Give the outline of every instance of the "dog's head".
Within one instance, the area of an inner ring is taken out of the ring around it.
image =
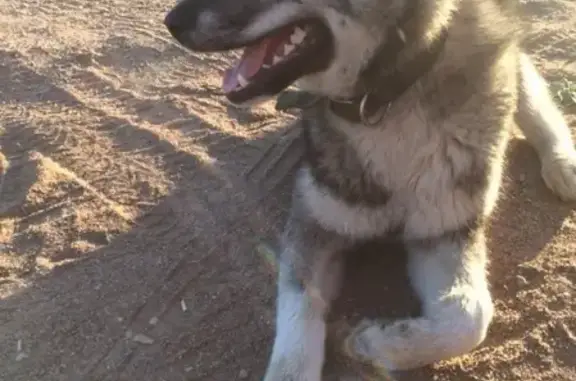
[[[165,23],[172,35],[185,47],[198,52],[216,52],[244,48],[241,60],[224,74],[223,87],[227,97],[232,103],[242,104],[258,98],[274,96],[296,82],[303,89],[334,98],[346,98],[354,95],[358,78],[379,47],[386,41],[388,28],[398,21],[406,11],[406,7],[415,5],[418,0],[182,0],[167,14]],[[438,0],[429,0],[432,4]]]

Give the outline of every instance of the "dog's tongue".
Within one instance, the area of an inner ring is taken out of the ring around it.
[[[248,80],[255,76],[264,63],[271,64],[273,61],[274,54],[285,41],[290,42],[291,28],[286,28],[273,36],[266,38],[255,45],[246,47],[239,61],[235,66],[225,71],[222,86],[224,91],[227,93],[234,91],[240,84],[238,78],[239,75]]]

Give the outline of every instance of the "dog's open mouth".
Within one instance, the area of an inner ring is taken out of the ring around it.
[[[327,27],[319,21],[312,20],[306,22],[302,21],[276,29],[257,41],[245,47],[242,55],[239,61],[225,72],[223,80],[223,89],[228,99],[235,103],[242,103],[258,97],[275,95],[303,76],[326,69],[332,58],[332,46],[331,35]]]
[[[221,52],[244,48],[240,61],[225,72],[222,86],[227,98],[234,103],[245,103],[257,98],[275,96],[302,77],[325,70],[329,67],[334,55],[333,39],[329,28],[322,17],[318,17],[303,9],[296,3],[289,3],[283,7],[269,7],[263,10],[260,4],[256,5],[249,2],[242,6],[221,0],[182,0],[166,15],[165,24],[170,32],[183,46],[198,52]]]

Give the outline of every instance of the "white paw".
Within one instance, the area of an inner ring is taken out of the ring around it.
[[[378,357],[379,353],[378,347],[374,345],[374,338],[382,335],[381,331],[382,327],[379,323],[365,319],[366,320],[361,321],[349,335],[345,341],[344,346],[345,351],[349,356],[365,362],[372,362],[375,357]]]
[[[368,321],[361,322],[348,337],[345,344],[345,349],[349,356],[372,365],[378,368],[390,371],[407,370],[422,367],[436,362],[467,353],[484,340],[486,322],[471,316],[462,316],[439,322],[425,318],[406,319],[395,321],[390,324],[384,324],[380,322]]]
[[[542,166],[541,173],[544,181],[549,189],[553,191],[560,198],[565,201],[576,201],[576,150],[571,148],[554,152],[542,158]]]
[[[402,359],[406,354],[410,357],[410,348],[406,348],[401,345],[398,347],[398,338],[402,341],[406,340],[411,334],[410,320],[404,320],[393,323],[389,321],[375,321],[365,320],[358,324],[358,325],[348,337],[345,343],[345,350],[349,356],[363,362],[369,363],[375,367],[390,371],[407,369],[420,366],[420,364],[405,364]],[[399,348],[401,353],[396,353]]]

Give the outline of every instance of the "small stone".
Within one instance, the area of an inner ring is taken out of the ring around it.
[[[248,371],[244,369],[241,369],[238,376],[240,380],[241,379],[246,379],[248,376]]]
[[[145,335],[141,334],[136,334],[132,337],[132,341],[137,342],[143,344],[147,344],[147,345],[155,343],[153,342],[155,341],[151,338]]]
[[[153,317],[149,320],[149,324],[152,325],[156,325],[158,323],[159,319],[157,317]]]

